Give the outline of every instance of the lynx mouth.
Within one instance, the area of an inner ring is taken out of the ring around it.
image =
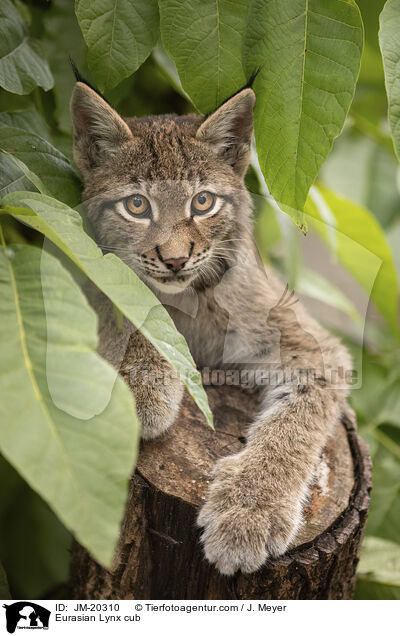
[[[164,276],[154,276],[146,275],[146,282],[151,286],[158,290],[162,291],[166,293],[177,293],[181,292],[188,287],[194,278],[192,274],[186,275]]]

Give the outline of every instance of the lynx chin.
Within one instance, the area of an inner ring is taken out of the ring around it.
[[[249,164],[255,96],[251,87],[241,90],[208,116],[170,115],[124,119],[96,92],[83,81],[78,81],[73,91],[71,107],[74,129],[74,158],[84,180],[84,201],[95,238],[103,251],[116,253],[153,291],[170,314],[178,330],[185,336],[198,368],[265,371],[281,381],[261,384],[262,405],[255,421],[249,424],[242,452],[217,461],[212,481],[197,519],[206,558],[228,576],[239,570],[248,573],[259,569],[268,558],[283,554],[290,546],[302,522],[302,510],[317,461],[335,422],[346,409],[347,385],[337,380],[351,371],[351,358],[337,338],[325,331],[287,291],[274,274],[261,266],[252,238],[252,200],[243,182]],[[119,370],[134,392],[144,440],[165,433],[175,420],[183,394],[183,384],[153,347],[126,319],[121,328],[109,300],[93,289],[89,295],[99,314],[100,353]],[[165,383],[142,381],[152,373],[165,375]]]

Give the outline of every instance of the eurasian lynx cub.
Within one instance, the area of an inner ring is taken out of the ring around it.
[[[300,303],[287,302],[282,284],[259,265],[251,236],[252,204],[243,180],[249,163],[255,96],[250,88],[243,89],[208,117],[167,115],[124,120],[93,90],[80,80],[75,86],[71,104],[74,127],[74,158],[83,175],[88,213],[98,243],[105,251],[113,250],[143,279],[165,306],[188,343],[197,366],[226,370],[257,370],[264,397],[259,417],[248,427],[247,442],[241,452],[217,462],[213,482],[198,517],[206,558],[225,574],[255,571],[270,556],[284,554],[301,524],[302,508],[315,465],[334,423],[346,408],[347,387],[337,382],[339,376],[352,368],[349,356],[341,344],[310,317]],[[104,300],[100,309],[101,352],[131,382],[145,440],[162,434],[174,423],[183,393],[182,384],[147,340],[126,321],[120,330],[111,306]],[[149,383],[139,370],[165,374],[165,382]]]

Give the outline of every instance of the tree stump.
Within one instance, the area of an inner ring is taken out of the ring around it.
[[[270,561],[259,571],[251,575],[239,573],[232,577],[223,576],[204,559],[195,522],[197,511],[203,500],[214,463],[219,458],[240,450],[243,443],[246,427],[258,407],[256,394],[247,390],[225,386],[207,388],[210,404],[214,413],[216,433],[209,428],[191,398],[187,394],[176,422],[165,437],[142,444],[136,472],[131,481],[130,492],[119,545],[111,571],[107,571],[93,560],[84,548],[74,544],[71,565],[71,588],[73,598],[84,599],[318,599],[351,599],[354,590],[356,566],[367,515],[371,482],[371,466],[367,447],[357,435],[354,424],[347,415],[338,423],[321,456],[305,513],[305,522],[290,551],[280,558]]]

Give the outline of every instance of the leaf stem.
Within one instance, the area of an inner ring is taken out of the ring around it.
[[[41,96],[40,91],[38,87],[37,87],[33,90],[32,94],[34,103],[36,108],[38,112],[45,121],[46,119]]]
[[[0,223],[0,239],[1,243],[5,249],[7,246],[5,241],[5,237],[4,237],[2,225]]]

